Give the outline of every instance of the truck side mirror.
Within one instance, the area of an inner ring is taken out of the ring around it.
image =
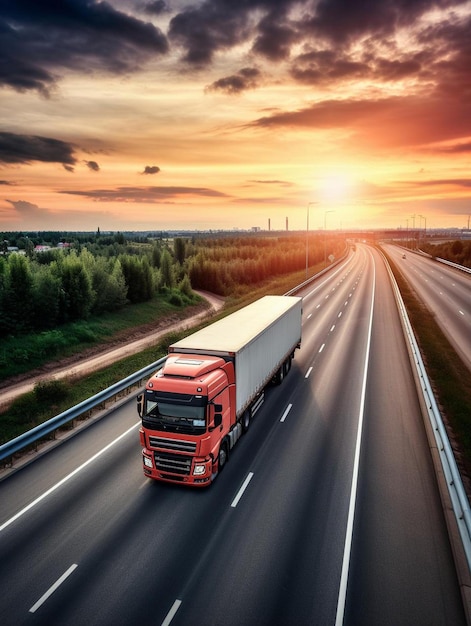
[[[137,397],[137,410],[140,417],[142,418],[144,405],[144,396],[143,394],[139,394]]]
[[[223,406],[220,404],[213,404],[215,413],[221,413],[223,409]]]
[[[215,413],[214,418],[214,427],[217,428],[222,425],[222,414],[220,413]]]

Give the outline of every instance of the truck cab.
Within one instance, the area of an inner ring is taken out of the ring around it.
[[[211,482],[227,459],[229,446],[225,444],[225,439],[235,421],[232,411],[231,393],[234,394],[234,365],[220,357],[201,355],[173,354],[168,357],[164,367],[149,380],[143,393],[138,400],[138,408],[142,421],[140,437],[142,447],[144,474],[152,478],[169,482],[190,484],[196,486],[205,486]]]

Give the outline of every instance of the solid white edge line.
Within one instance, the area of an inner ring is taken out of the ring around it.
[[[231,507],[234,508],[236,507],[238,503],[246,489],[254,474],[250,471],[244,482],[239,490],[239,491],[231,504]]]
[[[169,626],[180,606],[182,604],[182,600],[176,599],[174,603],[168,613],[161,626]]]
[[[29,610],[30,613],[34,613],[57,589],[69,576],[76,568],[78,564],[72,564],[66,572],[49,588],[46,592]]]
[[[25,513],[31,509],[82,470],[98,458],[119,441],[126,436],[140,424],[140,421],[131,427],[114,440],[108,444],[97,453],[50,488],[40,496],[9,519],[0,526],[0,532],[2,531]]]
[[[306,380],[310,375],[313,369],[312,365],[307,371],[305,375]]]
[[[287,407],[280,420],[280,422],[284,422],[286,418],[292,407],[292,406],[291,402]]]
[[[369,325],[367,346],[365,354],[365,360],[362,387],[357,435],[352,480],[345,544],[337,608],[335,626],[342,626],[344,617],[351,550],[352,546],[353,530],[357,491],[360,455],[363,424],[366,389],[369,357],[370,351],[372,328],[375,293],[375,267],[373,262],[373,285],[371,307]]]

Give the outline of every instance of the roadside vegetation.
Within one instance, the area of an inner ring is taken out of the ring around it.
[[[411,289],[397,266],[387,254],[388,259],[402,295],[432,386],[444,420],[451,443],[455,451],[455,455],[464,475],[470,482],[471,478],[471,380],[468,368],[464,364],[436,322],[433,313],[420,302]]]
[[[45,252],[30,251],[29,255],[10,254],[0,259],[3,268],[0,272],[0,316],[4,316],[4,324],[10,314],[6,303],[11,296],[12,274],[9,267],[11,262],[16,267],[21,257],[22,270],[34,276],[38,267],[48,267],[51,274],[55,273],[57,257],[72,260],[88,277],[85,282],[91,283],[93,300],[93,269],[102,257],[109,260],[110,264],[122,263],[123,254],[134,268],[146,268],[140,276],[150,276],[152,293],[141,301],[131,301],[129,296],[132,279],[128,282],[123,271],[126,299],[118,309],[97,312],[92,305],[83,319],[64,321],[49,329],[31,332],[34,314],[22,328],[10,326],[1,338],[0,359],[0,380],[26,372],[66,356],[79,355],[92,346],[116,340],[129,329],[165,323],[166,319],[187,316],[187,306],[194,306],[202,301],[192,289],[202,289],[227,297],[222,316],[266,294],[283,294],[295,286],[324,268],[324,259],[332,255],[338,259],[345,251],[345,241],[340,237],[324,238],[311,234],[309,240],[309,267],[306,273],[306,235],[229,236],[170,240],[126,242],[107,239],[107,244],[81,241],[70,251],[53,251],[47,263],[37,258]],[[93,395],[165,355],[169,344],[189,331],[167,337],[158,345],[118,362],[102,371],[75,381],[47,381],[36,385],[35,390],[19,399],[0,415],[0,444]],[[31,278],[30,298],[34,292],[35,278]]]
[[[421,243],[420,248],[425,252],[435,258],[437,257],[466,267],[471,268],[471,240],[456,240],[440,243],[431,243],[429,242]]]

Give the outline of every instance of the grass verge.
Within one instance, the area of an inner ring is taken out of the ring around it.
[[[98,345],[113,341],[130,329],[154,323],[172,316],[179,317],[186,316],[186,307],[202,302],[201,298],[196,294],[191,298],[168,290],[155,296],[152,300],[142,303],[126,306],[122,310],[63,325],[55,329],[38,333],[7,337],[2,339],[0,350],[0,381],[29,372],[59,358],[80,354],[85,350]]]

